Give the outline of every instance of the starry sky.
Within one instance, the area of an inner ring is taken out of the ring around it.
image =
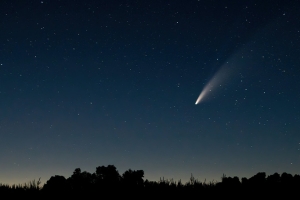
[[[0,0],[0,182],[9,184],[26,182],[40,177],[44,183],[54,174],[69,177],[76,168],[93,173],[97,166],[113,164],[121,174],[129,168],[145,170],[145,179],[157,181],[161,177],[185,181],[192,175],[201,181],[219,181],[223,174],[229,176],[250,177],[258,172],[299,174],[300,158],[300,16],[300,2],[295,0],[221,0],[156,0],[152,1],[132,0],[30,0],[26,1]],[[196,100],[204,87],[213,81],[214,85],[205,96],[205,101],[195,105]]]

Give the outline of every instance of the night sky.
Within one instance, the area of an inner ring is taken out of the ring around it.
[[[93,173],[96,167],[111,164],[116,166],[120,174],[129,169],[145,171],[145,179],[157,181],[161,177],[187,181],[191,175],[200,180],[219,181],[222,175],[248,177],[262,171],[268,174],[287,172],[293,174],[300,174],[300,28],[300,2],[296,0],[148,0],[17,0],[0,0],[0,182],[9,184],[26,182],[40,177],[44,183],[53,175],[70,176],[76,168]],[[202,101],[195,106],[196,100],[205,86],[210,86]]]

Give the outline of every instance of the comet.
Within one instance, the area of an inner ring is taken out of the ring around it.
[[[227,64],[223,65],[215,74],[209,82],[205,85],[195,103],[195,105],[196,105],[205,101],[210,94],[216,91],[222,87],[221,83],[224,82],[225,79],[229,77],[229,74],[231,74],[232,69],[229,68],[228,61]]]
[[[225,62],[221,63],[215,63],[217,64],[221,64],[220,67],[219,69],[213,76],[206,84],[203,88],[195,103],[195,105],[197,105],[209,99],[209,96],[212,96],[212,94],[217,94],[215,93],[219,90],[224,90],[226,84],[226,89],[230,84],[235,83],[236,83],[236,81],[243,77],[242,73],[254,73],[248,70],[250,69],[254,69],[256,64],[255,55],[252,54],[252,49],[249,54],[249,48],[244,48],[235,52],[235,53],[228,57],[228,58]],[[250,49],[255,48],[259,49],[259,47],[252,47],[252,45]],[[254,44],[249,42],[249,44],[253,45]],[[248,55],[249,56],[244,56],[244,55]]]
[[[203,89],[195,103],[195,105],[196,105],[203,101],[203,100],[208,94],[210,92],[213,90],[213,81],[212,81],[208,83]]]
[[[218,79],[218,78],[214,76],[204,87],[196,101],[195,104],[196,105],[200,103],[205,100],[208,95],[213,91],[214,91],[214,90],[216,86],[220,81],[220,79]]]

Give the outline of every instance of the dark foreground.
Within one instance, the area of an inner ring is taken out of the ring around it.
[[[201,182],[191,176],[190,181],[186,183],[179,181],[161,179],[160,181],[152,181],[144,180],[144,170],[127,170],[121,176],[117,171],[116,167],[112,165],[108,165],[107,167],[103,166],[97,167],[95,173],[82,172],[78,167],[69,178],[57,175],[51,177],[41,188],[40,181],[32,181],[23,185],[12,185],[12,186],[0,184],[0,198],[11,199],[19,198],[42,199],[122,199],[126,198],[137,199],[185,199],[189,198],[198,199],[222,199],[226,198],[237,199],[276,199],[281,198],[285,199],[293,196],[297,199],[299,198],[300,184],[300,176],[286,173],[279,174],[277,173],[268,176],[263,172],[258,173],[250,178],[226,177],[224,174],[221,182],[211,182],[209,183]]]

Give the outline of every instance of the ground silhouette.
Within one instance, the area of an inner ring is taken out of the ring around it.
[[[288,196],[297,195],[300,188],[300,176],[296,174],[294,176],[285,172],[281,174],[275,173],[271,175],[267,176],[265,172],[260,172],[249,178],[229,177],[223,175],[220,182],[201,182],[195,179],[192,174],[189,181],[185,183],[171,179],[165,179],[163,178],[158,181],[154,181],[144,180],[144,170],[133,170],[129,169],[120,175],[117,169],[113,164],[107,166],[101,166],[97,167],[94,173],[84,171],[82,172],[80,168],[76,168],[71,176],[68,179],[63,176],[57,175],[52,176],[42,187],[40,184],[40,180],[36,181],[32,181],[23,185],[12,185],[0,184],[0,196],[18,197],[43,198],[51,197],[52,198],[74,198],[79,197],[84,198],[88,198],[96,196],[107,196],[110,198],[122,198],[126,197],[137,198],[147,198],[151,199],[158,198],[180,198],[195,197],[200,199],[205,197],[214,198],[222,198],[226,197],[237,198],[267,198],[280,197],[287,198]]]

